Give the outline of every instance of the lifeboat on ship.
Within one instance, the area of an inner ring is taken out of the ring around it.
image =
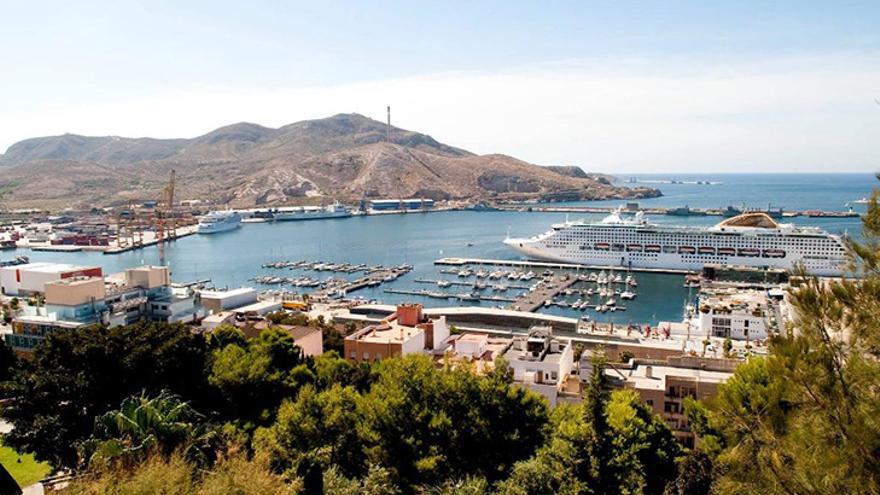
[[[596,243],[594,247],[597,250],[604,251],[608,251],[610,248],[610,244],[606,243]]]
[[[785,251],[777,249],[768,249],[763,251],[763,255],[764,257],[773,258],[784,258],[786,255]]]
[[[717,253],[716,252],[715,248],[709,247],[701,247],[698,249],[698,253],[702,255],[714,255]]]
[[[748,257],[755,257],[760,256],[761,253],[759,249],[749,248],[742,248],[738,250],[738,254],[739,256]]]
[[[680,246],[678,249],[679,254],[695,254],[696,252],[696,248],[692,246]]]
[[[659,253],[661,250],[661,246],[659,245],[646,245],[644,251],[650,253]]]
[[[643,248],[641,244],[628,244],[626,247],[626,251],[629,252],[642,252]]]
[[[736,255],[736,250],[733,248],[718,248],[717,252],[719,256],[720,255],[727,256],[732,256]]]

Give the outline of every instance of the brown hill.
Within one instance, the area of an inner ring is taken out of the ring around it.
[[[477,155],[439,142],[424,134],[392,127],[390,143],[386,139],[386,124],[355,114],[341,114],[329,118],[299,122],[275,129],[248,123],[233,124],[192,139],[164,139],[80,136],[72,135],[28,139],[12,145],[0,159],[0,191],[7,191],[7,202],[24,206],[80,206],[103,205],[156,196],[171,169],[176,169],[182,198],[214,197],[238,206],[314,202],[329,199],[352,200],[368,197],[422,196],[437,199],[523,199],[547,197],[586,198],[623,198],[656,196],[659,190],[616,188],[569,169],[556,171],[502,155]]]

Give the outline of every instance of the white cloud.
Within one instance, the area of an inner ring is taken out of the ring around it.
[[[0,147],[26,137],[73,132],[82,134],[168,137],[197,136],[221,125],[245,120],[272,126],[344,112],[356,112],[384,120],[384,106],[390,102],[395,125],[431,134],[439,140],[480,153],[505,153],[540,164],[579,164],[588,169],[615,172],[868,171],[878,168],[880,109],[873,100],[880,95],[880,63],[875,53],[818,55],[733,64],[675,62],[664,65],[648,61],[570,61],[489,73],[445,73],[315,88],[201,88],[118,101],[94,101],[48,106],[18,104],[17,111],[0,121]]]

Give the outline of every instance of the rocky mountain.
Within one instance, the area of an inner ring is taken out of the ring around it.
[[[249,123],[232,124],[192,139],[158,139],[67,135],[28,139],[12,145],[0,158],[0,191],[6,191],[6,203],[48,207],[105,205],[156,196],[172,170],[177,170],[179,198],[213,198],[238,206],[305,203],[331,199],[354,200],[366,197],[430,197],[436,199],[519,199],[565,197],[592,199],[658,196],[659,191],[645,188],[633,189],[613,187],[575,167],[541,167],[504,155],[478,155],[439,142],[428,135],[392,127],[388,141],[386,124],[355,114],[340,114],[329,118],[298,122],[275,129]]]

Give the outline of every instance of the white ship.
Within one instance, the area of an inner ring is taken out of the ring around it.
[[[279,221],[310,220],[317,219],[340,218],[350,217],[353,213],[345,206],[336,201],[334,204],[323,207],[299,207],[291,209],[279,210],[273,211],[274,220]]]
[[[198,233],[203,234],[213,234],[233,230],[240,227],[241,217],[237,212],[230,210],[225,211],[211,211],[200,219],[198,226]]]
[[[841,238],[817,228],[780,224],[763,212],[745,213],[725,220],[712,227],[662,226],[648,223],[641,212],[625,219],[619,209],[600,222],[579,221],[553,225],[551,230],[533,237],[520,239],[508,238],[503,242],[529,258],[587,265],[618,266],[626,268],[646,268],[700,270],[706,264],[722,264],[790,269],[801,263],[809,273],[825,276],[840,276],[846,264],[845,246]]]

